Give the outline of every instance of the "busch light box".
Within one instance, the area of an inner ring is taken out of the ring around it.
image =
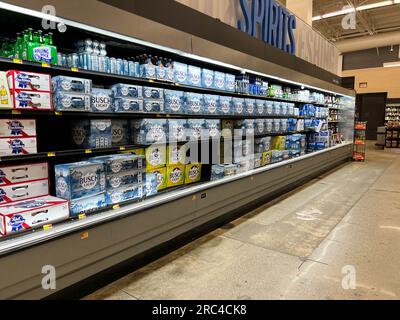
[[[233,98],[232,102],[233,106],[233,111],[234,115],[244,115],[245,113],[245,100],[242,98]]]
[[[175,82],[179,84],[187,84],[188,82],[188,68],[187,64],[179,63],[180,62],[175,62],[174,61],[173,66],[175,77]]]
[[[69,210],[68,201],[50,196],[46,196],[33,199],[20,201],[12,203],[13,204],[0,205],[0,236],[6,236],[41,227],[44,225],[53,224],[69,219]]]
[[[108,89],[103,89],[93,88],[92,92],[91,103],[91,110],[92,112],[107,113],[112,113],[113,111],[112,98],[112,91]]]
[[[247,115],[251,116],[255,114],[256,105],[256,101],[253,99],[245,99],[244,107],[244,114]]]
[[[225,74],[225,87],[226,91],[233,92],[235,92],[236,84],[236,79],[235,75],[229,74]]]
[[[130,130],[130,124],[129,120],[119,119],[113,119],[112,122],[112,146],[121,146],[128,145],[130,142],[131,135]]]
[[[156,169],[161,168],[166,166],[167,158],[167,149],[165,145],[161,145],[157,146],[150,146],[150,147],[146,149],[146,170],[149,171]]]
[[[52,109],[52,101],[50,92],[29,91],[19,90],[11,90],[10,92],[13,103],[14,109],[29,110],[45,110],[47,111]]]
[[[188,119],[187,136],[187,140],[190,141],[196,141],[201,139],[205,133],[205,120],[203,119]]]
[[[187,126],[187,120],[185,119],[168,119],[168,141],[171,142],[179,142],[186,141],[187,137],[186,138]]]
[[[221,115],[233,115],[233,110],[232,97],[224,96],[220,96],[219,101],[218,109],[218,113]]]
[[[81,120],[74,123],[72,127],[72,136],[74,144],[78,147],[83,148],[108,148],[112,146],[112,120]]]
[[[92,92],[92,81],[93,80],[70,77],[62,76],[57,76],[52,78],[52,86],[53,92],[58,92],[60,91],[65,92],[85,94],[91,94]]]
[[[183,165],[175,165],[171,166],[167,166],[167,188],[180,186],[184,184],[185,166]]]
[[[267,133],[264,119],[256,119],[254,123],[254,128],[255,126],[254,133],[256,135],[262,135]]]
[[[201,94],[193,93],[189,92],[185,92],[184,97],[185,95],[185,113],[188,114],[199,115],[203,114],[203,95]]]
[[[171,114],[184,114],[184,92],[180,91],[172,90],[165,90],[165,103],[164,108],[165,106],[165,112]]]
[[[145,99],[143,105],[143,111],[146,113],[163,113],[164,111],[164,102],[163,100]]]
[[[7,72],[7,76],[9,88],[11,90],[35,91],[50,92],[52,91],[51,86],[51,80],[50,75],[30,72],[12,70]]]
[[[81,162],[59,165],[55,165],[56,196],[66,199],[77,199],[94,195],[105,191],[105,178],[104,165],[101,163],[95,163],[87,161]]]
[[[267,114],[266,111],[265,101],[263,100],[256,100],[255,103],[255,115],[260,116],[266,115]]]
[[[156,174],[152,173],[151,173],[146,174],[146,181],[144,187],[144,195],[147,197],[149,197],[157,194],[158,193],[157,188],[158,183],[157,182],[157,178]]]
[[[213,88],[214,80],[214,71],[206,69],[202,69],[202,87],[211,89]]]
[[[36,120],[30,119],[0,119],[0,138],[14,137],[18,138],[27,137],[36,137]]]
[[[0,138],[0,156],[15,155],[19,155],[32,154],[37,153],[37,138]]]
[[[205,130],[205,134],[209,135],[207,136],[213,139],[215,138],[219,138],[221,134],[221,125],[220,120],[216,119],[217,120],[210,119],[206,119],[204,123]]]
[[[201,68],[189,65],[188,68],[188,85],[193,86],[200,87],[201,85],[202,75]]]
[[[214,89],[221,90],[225,90],[226,86],[225,81],[225,73],[215,71],[214,74],[214,86],[213,84]]]
[[[113,86],[112,86],[111,90],[112,90],[114,99],[115,98],[142,98],[143,96],[143,88],[140,86],[125,84],[117,84]]]
[[[147,63],[145,64],[141,64],[140,67],[140,77],[148,79],[156,79],[157,75],[157,66],[151,63]]]
[[[145,157],[144,155],[124,154],[118,154],[116,155],[103,156],[92,158],[91,157],[90,162],[103,164],[106,175],[117,174],[126,171],[137,170],[141,170],[146,168]]]
[[[133,99],[135,98],[118,98],[114,100],[113,104],[114,112],[119,113],[142,113],[143,111],[143,99],[139,98]]]
[[[145,182],[146,175],[145,171],[129,170],[130,171],[125,171],[120,173],[114,174],[110,174],[106,176],[106,190],[108,191],[117,189],[135,184],[141,184]]]
[[[132,139],[135,144],[145,144],[162,143],[166,143],[167,123],[167,119],[138,119],[131,121],[131,130],[133,135],[133,139]]]
[[[219,96],[213,95],[204,95],[204,114],[210,115],[214,115],[218,114],[219,104]]]
[[[185,184],[189,184],[196,183],[201,181],[202,171],[202,165],[200,164],[190,164],[185,166]]]
[[[163,100],[164,98],[164,89],[149,87],[144,87],[143,90],[143,98],[146,99]]]
[[[111,206],[112,205],[121,203],[132,200],[139,199],[143,198],[143,184],[137,184],[139,185],[135,185],[123,187],[119,189],[114,190],[110,190],[106,192],[106,198],[107,204]]]
[[[167,148],[167,164],[168,166],[178,164],[186,165],[186,159],[187,147],[184,145],[177,145],[169,144]]]
[[[167,173],[167,168],[165,167],[162,168],[160,168],[152,170],[148,170],[147,172],[147,176],[151,175],[149,174],[154,174],[156,177],[156,181],[157,185],[156,187],[158,192],[167,188],[167,177],[166,179]]]
[[[63,92],[58,92],[53,95],[53,99],[54,109],[60,111],[78,111],[89,112],[91,109],[91,96],[82,94]]]
[[[107,203],[106,199],[105,192],[103,192],[98,194],[86,197],[75,199],[70,200],[70,213],[71,217],[75,217],[80,215],[81,214],[86,214],[100,210],[106,207]]]

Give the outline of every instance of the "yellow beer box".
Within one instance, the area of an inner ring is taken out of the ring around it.
[[[173,187],[180,186],[184,184],[185,166],[183,165],[175,165],[171,166],[167,166],[167,186],[168,188]]]
[[[265,152],[263,153],[262,166],[265,166],[271,164],[272,156],[272,151],[268,151],[270,152]]]
[[[202,171],[202,165],[200,164],[190,164],[185,166],[185,184],[189,184],[196,183],[201,181]]]
[[[161,168],[166,166],[166,161],[167,149],[166,145],[154,145],[156,146],[151,146],[146,149],[146,159],[147,167],[146,165],[147,170],[151,170]]]
[[[152,173],[155,174],[157,183],[157,191],[159,191],[163,190],[167,188],[167,168],[165,167],[163,168],[155,169],[147,171],[148,173]]]
[[[134,149],[129,152],[130,153],[131,153],[135,155],[143,155],[144,157],[145,153],[145,149],[143,148],[136,148],[138,149]]]
[[[0,71],[0,109],[5,108],[3,109],[8,109],[13,108],[10,92],[7,79],[6,72],[4,72]]]
[[[167,166],[179,164],[184,165],[186,164],[186,146],[184,145],[168,145],[167,150]]]
[[[286,150],[286,136],[277,136],[272,139],[271,145],[273,150],[282,150],[280,151]]]

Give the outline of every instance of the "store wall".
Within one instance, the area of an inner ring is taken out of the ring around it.
[[[342,77],[355,77],[355,89],[358,94],[371,93],[384,92],[388,92],[388,98],[400,98],[400,67],[388,68],[374,68],[351,70],[343,71]],[[360,88],[360,83],[367,83],[367,88]]]

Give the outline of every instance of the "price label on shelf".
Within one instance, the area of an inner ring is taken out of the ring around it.
[[[23,64],[23,61],[20,59],[13,59],[13,63],[19,64]]]
[[[15,115],[21,115],[21,111],[19,110],[12,110],[12,114]]]
[[[79,72],[78,68],[71,68],[71,71],[74,72]]]
[[[86,149],[85,152],[85,154],[91,154],[92,152],[92,150],[90,149]]]
[[[122,146],[118,149],[120,149],[120,151],[125,151],[126,149],[126,147]]]
[[[56,153],[54,152],[51,152],[47,153],[47,156],[50,157],[55,157],[56,155]]]
[[[89,232],[84,232],[82,233],[81,234],[81,240],[85,240],[85,239],[89,238]]]
[[[149,78],[148,82],[153,83],[154,83],[154,80],[150,79]]]
[[[57,116],[62,116],[62,112],[56,111],[53,113]]]
[[[49,230],[53,228],[53,225],[51,224],[47,224],[49,225],[44,225],[43,228],[45,230]]]
[[[120,209],[120,205],[116,204],[118,205],[115,205],[113,206],[113,210],[117,210]]]
[[[42,67],[46,68],[50,68],[51,67],[50,64],[43,62],[42,61],[42,65],[41,63]]]
[[[78,217],[79,220],[81,220],[86,218],[86,214],[80,214]]]

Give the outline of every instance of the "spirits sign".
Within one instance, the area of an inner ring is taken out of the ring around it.
[[[260,39],[266,43],[287,52],[288,53],[294,55],[296,54],[296,44],[294,32],[297,24],[296,16],[292,14],[273,0],[253,0],[249,2],[248,0],[239,0],[240,7],[245,20],[238,20],[238,28],[242,31],[247,33],[252,36]]]

